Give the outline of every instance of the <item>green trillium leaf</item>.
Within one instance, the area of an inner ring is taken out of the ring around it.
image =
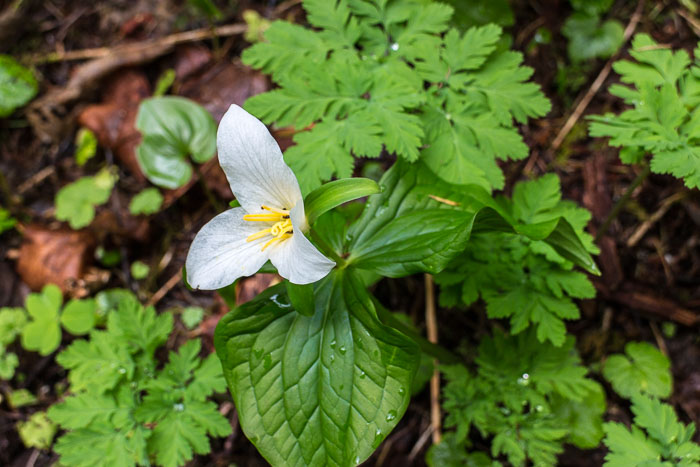
[[[309,224],[313,224],[320,215],[340,205],[353,200],[381,192],[379,187],[375,181],[367,178],[350,178],[333,181],[325,184],[311,192],[304,200],[305,210]]]
[[[192,174],[192,168],[187,158],[188,154],[196,163],[202,163],[213,157],[216,149],[216,125],[212,117],[204,108],[192,101],[180,97],[166,96],[144,100],[140,106],[136,125],[144,137],[137,150],[137,159],[146,177],[153,183],[164,188],[175,189],[188,182]]]
[[[307,317],[295,312],[281,283],[225,316],[218,325],[215,336],[215,345],[224,369],[224,373],[238,410],[243,431],[272,465],[323,466],[354,466],[366,460],[399,421],[409,403],[411,384],[420,359],[420,352],[413,341],[397,331],[380,323],[371,299],[364,287],[351,270],[335,272],[317,284],[315,292],[315,314]]]

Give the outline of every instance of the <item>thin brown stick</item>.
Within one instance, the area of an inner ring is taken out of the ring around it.
[[[178,44],[209,39],[216,37],[225,37],[244,33],[247,29],[247,25],[242,23],[225,25],[214,28],[203,28],[177,33],[160,38],[131,44],[125,44],[112,47],[102,47],[62,52],[56,52],[45,55],[38,56],[28,59],[29,63],[36,64],[101,58],[113,55],[128,54],[161,48],[168,49]]]
[[[155,293],[148,301],[146,306],[153,306],[159,302],[167,293],[179,283],[182,277],[182,267]]]
[[[647,219],[641,224],[639,226],[626,242],[627,247],[634,247],[644,236],[653,225],[660,220],[675,203],[683,199],[688,195],[688,191],[681,191],[670,196],[663,201],[662,202],[660,207]]]
[[[438,361],[434,360],[435,369],[430,381],[431,422],[433,430],[432,435],[433,444],[438,444],[441,440],[441,415],[439,402],[440,386],[440,381],[439,372],[437,368]],[[430,343],[438,344],[438,333],[435,304],[434,283],[431,275],[425,274],[424,278],[425,282],[425,296],[426,318],[427,336]]]
[[[668,357],[669,355],[668,349],[659,329],[657,325],[653,320],[649,323],[660,351],[666,356]]]
[[[675,11],[688,22],[689,25],[696,35],[700,36],[700,20],[688,11],[682,8],[677,8]]]
[[[610,73],[613,64],[619,57],[623,48],[621,48],[610,58],[588,90],[579,101],[574,111],[570,116],[553,141],[550,147],[550,151],[556,151],[573,128],[582,115],[594,96],[598,92]],[[639,0],[636,8],[631,18],[624,31],[623,38],[623,46],[631,38],[642,16],[643,7],[646,2],[643,0]]]

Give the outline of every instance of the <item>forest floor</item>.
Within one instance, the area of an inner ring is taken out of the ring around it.
[[[179,278],[189,245],[197,231],[233,198],[215,158],[186,187],[165,192],[164,208],[153,217],[135,217],[127,210],[128,200],[147,185],[133,154],[140,137],[133,123],[140,101],[152,93],[154,84],[166,69],[176,71],[172,93],[196,100],[218,120],[231,103],[243,104],[246,98],[273,86],[265,76],[242,65],[239,56],[245,46],[242,12],[252,7],[264,17],[305,21],[299,1],[217,2],[225,18],[212,26],[182,1],[117,0],[90,2],[75,0],[30,1],[8,16],[12,2],[0,0],[0,50],[34,65],[40,76],[40,96],[22,113],[0,122],[0,188],[4,203],[21,223],[16,230],[3,234],[0,249],[0,306],[22,306],[28,293],[48,282],[63,283],[71,277],[70,295],[81,297],[107,287],[125,287],[159,309],[197,305],[209,310],[206,318],[196,330],[178,329],[181,338],[200,336],[211,351],[213,330],[227,308],[218,294],[188,291]],[[569,325],[585,363],[597,362],[633,340],[652,340],[670,357],[674,380],[673,403],[682,421],[700,423],[700,347],[697,324],[700,317],[700,196],[674,177],[651,175],[633,194],[631,200],[599,240],[601,277],[594,279],[598,297],[581,302],[582,319]],[[561,177],[565,198],[574,200],[594,213],[589,231],[596,234],[616,201],[637,176],[639,169],[620,163],[616,150],[586,136],[586,114],[620,110],[622,104],[605,91],[618,77],[611,72],[597,91],[590,88],[606,67],[606,59],[571,65],[560,29],[570,10],[566,0],[512,1],[515,23],[507,28],[514,48],[521,51],[554,108],[547,116],[520,127],[532,154],[526,161],[504,163],[507,193],[517,180],[553,171]],[[59,188],[91,172],[91,162],[81,168],[74,163],[75,133],[81,125],[95,132],[105,159],[119,168],[121,178],[108,204],[100,208],[92,225],[76,232],[54,219],[54,197]],[[55,387],[66,375],[53,359],[17,349],[25,377],[15,389],[26,388],[39,397],[39,405],[14,409],[0,402],[0,465],[52,465],[55,455],[24,448],[15,430],[15,422],[57,401]],[[402,421],[366,464],[384,466],[423,465],[430,423],[430,396],[427,390],[415,397]],[[698,39],[698,23],[678,2],[647,3],[634,30],[651,34],[658,43],[693,51]],[[484,310],[474,307],[471,311],[439,309],[439,339],[445,346],[472,345],[487,332]],[[213,442],[211,455],[196,458],[193,465],[267,465],[239,429],[231,403],[226,414],[235,426],[232,436]],[[425,289],[422,276],[379,282],[374,292],[387,307],[407,313],[424,324]],[[583,452],[570,447],[561,457],[561,465],[601,465],[604,449]],[[261,273],[241,282],[237,296],[239,303],[248,300],[276,279]],[[628,403],[610,392],[607,419],[630,422]],[[626,25],[632,21],[637,2],[618,1],[609,14]],[[557,148],[552,145],[583,96],[592,97]],[[131,277],[128,266],[137,259],[151,266],[149,276],[138,282]],[[291,143],[290,135],[283,128],[275,132],[283,148]],[[117,254],[117,266],[105,267],[104,254]],[[551,32],[551,41],[534,40],[543,27]],[[379,160],[388,168],[392,159],[387,156]],[[7,382],[0,382],[0,392],[8,389]],[[624,46],[618,57],[628,55]]]

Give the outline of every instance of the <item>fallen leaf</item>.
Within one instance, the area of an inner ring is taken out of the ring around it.
[[[38,291],[45,285],[49,283],[55,284],[61,288],[63,292],[67,292],[71,289],[71,285],[82,278],[91,258],[94,245],[94,239],[88,231],[56,230],[50,230],[38,225],[30,225],[25,227],[23,241],[19,252],[19,256],[16,267],[18,273],[24,282],[34,291]]]
[[[89,106],[82,111],[78,118],[79,123],[94,132],[101,146],[111,149],[122,164],[140,181],[146,181],[136,159],[135,150],[140,141],[141,136],[135,126],[135,122],[140,102],[151,94],[150,85],[144,73],[137,70],[128,69],[120,72],[107,82],[102,98],[102,103]]]

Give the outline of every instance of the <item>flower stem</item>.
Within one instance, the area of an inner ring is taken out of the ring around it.
[[[624,193],[622,197],[617,201],[599,229],[595,237],[596,242],[600,240],[606,233],[612,222],[618,215],[621,210],[626,204],[637,187],[640,186],[650,173],[650,165],[645,165],[643,169],[634,180]]]

